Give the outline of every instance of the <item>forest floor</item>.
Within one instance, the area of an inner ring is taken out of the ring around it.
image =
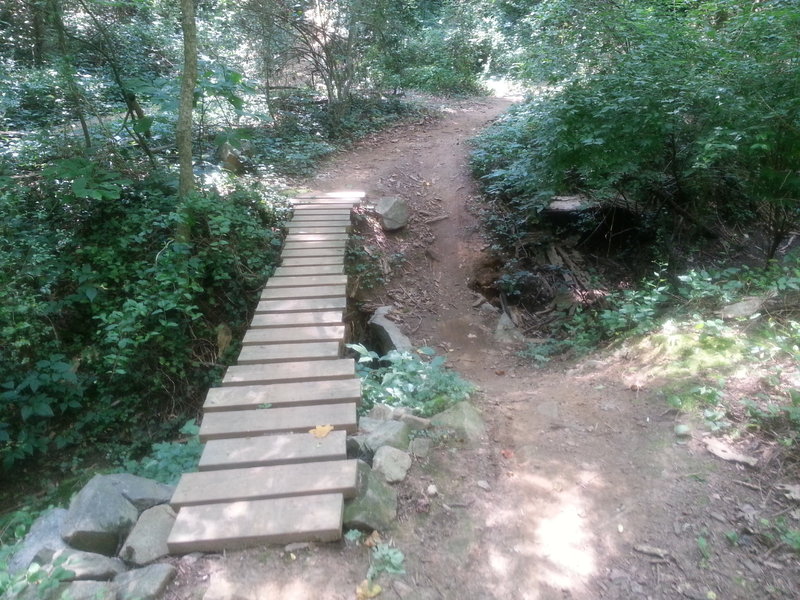
[[[775,519],[791,510],[769,482],[773,475],[710,455],[698,433],[683,443],[674,434],[675,419],[654,381],[640,378],[650,365],[634,352],[603,352],[587,359],[535,368],[518,357],[519,345],[498,342],[493,335],[498,315],[479,311],[468,283],[487,265],[486,246],[476,209],[479,195],[468,168],[469,141],[511,104],[507,99],[488,98],[447,103],[440,118],[422,118],[367,138],[350,151],[336,156],[308,186],[320,190],[363,189],[370,199],[397,194],[411,202],[411,223],[401,233],[364,240],[397,259],[388,285],[361,293],[369,305],[394,304],[400,325],[417,346],[431,345],[448,357],[448,364],[480,388],[472,399],[487,423],[488,435],[479,445],[439,444],[428,458],[416,461],[406,481],[398,485],[399,513],[396,529],[381,534],[405,555],[405,575],[380,575],[381,598],[562,600],[687,598],[699,600],[796,598],[800,583],[797,558],[779,545],[768,548],[755,536],[740,533],[761,519]],[[180,574],[166,597],[216,599],[352,599],[369,566],[369,548],[344,543],[270,548],[175,559]],[[434,483],[439,495],[427,498],[426,489]]]

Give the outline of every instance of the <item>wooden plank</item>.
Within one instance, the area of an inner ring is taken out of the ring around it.
[[[352,225],[351,211],[332,211],[323,209],[313,211],[309,210],[305,211],[301,211],[297,214],[293,216],[289,223],[297,223],[320,222],[339,224],[346,226]]]
[[[311,191],[294,196],[290,201],[313,199],[345,199],[354,201],[358,201],[366,197],[366,193],[361,190],[341,190],[331,192]]]
[[[282,255],[287,257],[287,251],[292,252],[298,250],[305,250],[338,249],[344,250],[346,246],[346,241],[342,240],[332,240],[330,241],[318,241],[314,242],[304,241],[286,241],[283,248]],[[292,256],[292,254],[288,254],[288,256]]]
[[[281,266],[276,269],[273,278],[278,277],[316,276],[317,275],[340,275],[344,273],[344,266],[342,261],[338,264],[326,265],[286,266]]]
[[[341,538],[343,507],[343,496],[339,494],[326,494],[305,497],[301,503],[293,498],[245,501],[228,504],[216,504],[184,508],[180,510],[167,541],[168,550],[172,554],[184,554],[194,552],[213,552],[238,549],[271,543],[282,544],[304,541],[331,542]]]
[[[252,385],[210,388],[207,394],[203,408],[206,413],[218,411],[249,410],[268,404],[273,408],[308,405],[361,402],[361,382],[359,378],[353,377],[345,379],[336,379],[312,382],[281,383],[268,385]]]
[[[213,440],[206,443],[197,468],[201,471],[240,468],[332,460],[346,460],[346,431],[333,431],[323,438],[317,438],[307,432],[243,438]]]
[[[346,294],[346,289],[344,285],[325,285],[321,286],[285,287],[268,287],[261,291],[261,300],[281,300],[292,299],[296,300],[307,299],[345,298]]]
[[[344,460],[224,470],[199,472],[183,474],[170,501],[171,506],[175,509],[191,506],[229,502],[314,495],[332,493],[341,493],[347,498],[355,497],[357,480],[356,460]],[[294,503],[302,504],[295,497]]]
[[[316,233],[296,233],[290,231],[285,239],[286,243],[295,242],[323,242],[346,241],[350,238],[347,233],[334,233],[330,232]]]
[[[338,311],[304,312],[290,313],[256,314],[253,318],[250,324],[250,328],[298,327],[311,326],[334,325],[343,325],[343,311]]]
[[[319,216],[315,215],[311,217],[297,217],[284,224],[286,228],[295,231],[299,229],[304,229],[308,227],[335,228],[345,231],[351,228],[351,223],[349,219],[344,219],[331,217]]]
[[[293,258],[330,257],[338,257],[343,260],[345,252],[345,245],[337,241],[335,246],[330,246],[314,244],[291,244],[288,248],[284,246],[282,253],[282,259]]]
[[[345,327],[341,324],[331,326],[318,326],[275,328],[263,328],[251,329],[246,332],[243,339],[243,345],[294,344],[330,341],[343,342],[345,334]]]
[[[325,266],[340,265],[343,270],[344,260],[344,253],[342,252],[341,254],[329,256],[313,256],[305,257],[301,256],[293,257],[282,257],[281,267],[318,266]]]
[[[310,226],[312,225],[304,226],[297,225],[296,227],[288,228],[288,239],[293,239],[302,235],[346,235],[351,227],[347,226]]]
[[[285,276],[271,277],[266,284],[266,288],[290,288],[326,286],[345,286],[347,283],[347,276],[343,274],[337,274],[333,275],[315,275]]]
[[[204,415],[199,434],[201,442],[218,439],[250,437],[272,434],[305,432],[319,425],[331,425],[337,430],[355,433],[357,428],[356,403],[347,403],[275,408],[269,408],[244,411],[212,412]]]
[[[326,341],[310,343],[288,343],[284,344],[278,343],[266,345],[244,345],[237,359],[237,365],[260,364],[283,362],[325,360],[336,359],[340,357],[342,346],[341,341]]]
[[[261,365],[236,365],[228,367],[221,386],[252,385],[297,382],[301,381],[310,382],[331,379],[347,379],[355,376],[354,359],[339,359],[308,362],[292,362]]]
[[[345,309],[347,302],[345,296],[330,298],[308,298],[304,299],[294,298],[287,298],[271,300],[263,300],[257,304],[255,314],[266,314],[300,312],[325,311]]]

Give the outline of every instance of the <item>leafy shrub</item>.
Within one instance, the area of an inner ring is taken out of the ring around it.
[[[429,348],[423,348],[418,351],[424,356],[431,356],[431,360],[427,361],[409,352],[401,352],[393,351],[381,357],[361,344],[350,344],[347,346],[359,354],[357,370],[362,380],[362,404],[360,410],[365,413],[377,403],[401,407],[408,407],[421,416],[431,416],[468,397],[474,391],[474,386],[460,377],[457,373],[444,369],[444,357],[435,356],[435,351]]]
[[[171,485],[176,483],[182,474],[196,471],[203,448],[199,438],[199,428],[193,420],[189,420],[178,432],[185,438],[183,441],[159,442],[152,445],[148,455],[138,460],[131,459],[123,461],[121,471],[130,473]]]

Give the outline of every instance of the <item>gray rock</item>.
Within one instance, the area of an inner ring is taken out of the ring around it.
[[[114,583],[117,588],[117,600],[157,600],[164,592],[176,574],[176,569],[170,564],[160,563],[120,574],[114,579]]]
[[[369,412],[368,414],[368,418],[373,419],[377,421],[383,421],[390,420],[394,417],[395,411],[392,407],[384,404],[375,404]]]
[[[488,302],[484,302],[478,308],[481,313],[492,315],[496,314],[500,312],[498,308]]]
[[[409,426],[414,431],[425,430],[430,428],[431,424],[430,420],[425,418],[408,413],[399,416],[399,420]]]
[[[411,457],[408,453],[389,446],[383,446],[376,451],[373,460],[373,471],[382,475],[386,482],[393,483],[403,481],[412,463]]]
[[[233,173],[239,174],[244,171],[244,163],[238,151],[229,143],[227,141],[221,145],[217,151],[217,158],[222,168]]]
[[[392,527],[397,515],[397,499],[395,491],[377,476],[365,462],[359,460],[358,467],[358,493],[355,498],[346,502],[344,512],[343,524],[345,528],[368,530],[385,530]]]
[[[369,451],[366,446],[366,435],[358,435],[354,436],[349,436],[346,441],[346,446],[347,458],[353,459],[354,458],[359,458],[363,460],[371,460],[372,452]]]
[[[364,433],[368,434],[374,431],[380,427],[385,421],[384,419],[380,419],[371,417],[360,417],[358,423],[359,430]]]
[[[500,317],[497,324],[494,335],[496,341],[503,343],[512,343],[523,342],[525,339],[523,334],[516,326],[508,315],[504,311]]]
[[[140,512],[157,505],[169,503],[175,488],[171,486],[149,479],[126,473],[102,476],[121,493],[123,497],[133,504]]]
[[[409,352],[413,351],[413,345],[410,339],[400,331],[399,327],[386,316],[394,307],[392,306],[383,306],[375,310],[368,323],[370,331],[375,338],[378,348],[379,354],[388,354],[391,350],[396,350],[400,352]]]
[[[434,416],[431,420],[431,423],[434,427],[452,430],[466,441],[473,443],[478,442],[486,434],[486,428],[483,420],[477,410],[468,402],[464,401],[458,403],[449,409]]]
[[[411,454],[419,458],[427,458],[433,446],[433,442],[430,438],[420,437],[412,440],[409,447],[409,450]]]
[[[19,547],[9,561],[8,566],[9,572],[13,574],[26,570],[38,553],[45,549],[54,551],[66,548],[66,545],[61,537],[60,530],[67,513],[67,509],[57,508],[44,513],[34,522],[24,540],[20,543]]]
[[[400,229],[406,226],[408,222],[409,214],[408,204],[404,199],[395,196],[379,198],[375,206],[375,210],[382,228],[386,231],[392,231]]]
[[[67,577],[63,581],[82,581],[86,580],[97,581],[108,581],[126,570],[124,563],[117,559],[94,553],[65,548],[60,550],[53,551],[49,549],[44,549],[37,554],[34,561],[41,565],[48,572],[52,572],[57,566],[73,573],[72,577]]]
[[[751,316],[760,311],[766,302],[770,300],[771,296],[751,296],[743,298],[741,301],[723,307],[720,312],[720,316],[724,319],[746,318]]]
[[[44,593],[35,593],[29,596],[27,592],[20,596],[20,600],[36,599],[39,600],[115,600],[116,594],[115,588],[113,584],[109,582],[91,581],[76,581],[57,586]]]
[[[365,443],[366,449],[373,453],[383,446],[390,446],[402,450],[408,450],[410,432],[410,428],[407,424],[397,421],[385,421],[366,436]]]
[[[138,518],[139,512],[106,477],[98,475],[92,478],[86,486],[73,498],[68,512],[61,527],[62,538],[71,546],[77,549],[111,556],[115,555],[120,544]]]
[[[167,539],[175,521],[176,513],[167,505],[158,505],[144,511],[128,536],[119,554],[122,559],[137,566],[145,565],[169,554]]]

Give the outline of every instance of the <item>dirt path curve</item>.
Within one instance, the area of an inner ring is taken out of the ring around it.
[[[673,432],[674,419],[656,392],[636,386],[636,362],[611,356],[539,370],[517,358],[518,345],[499,343],[493,335],[498,316],[475,307],[476,298],[466,285],[484,259],[479,223],[470,210],[477,196],[467,165],[468,141],[511,103],[500,98],[450,103],[442,118],[405,125],[375,136],[335,158],[309,186],[323,190],[364,189],[370,198],[400,194],[412,203],[410,227],[396,235],[365,240],[381,247],[397,266],[386,289],[364,293],[371,304],[394,304],[400,325],[417,345],[432,345],[448,356],[449,364],[481,388],[474,401],[487,423],[488,436],[472,446],[453,441],[435,448],[429,458],[415,461],[408,480],[398,486],[399,519],[390,541],[405,554],[405,576],[381,576],[382,599],[515,600],[675,599],[718,600],[795,597],[789,575],[743,542],[733,553],[725,538],[760,500],[757,492],[736,482],[747,478],[738,467],[712,458],[695,442],[678,444]],[[369,550],[333,544],[285,549],[262,549],[197,559],[196,565],[178,564],[182,583],[170,598],[189,598],[188,588],[213,584],[204,600],[219,598],[352,600],[368,568]],[[431,484],[439,490],[435,497],[425,494]]]

